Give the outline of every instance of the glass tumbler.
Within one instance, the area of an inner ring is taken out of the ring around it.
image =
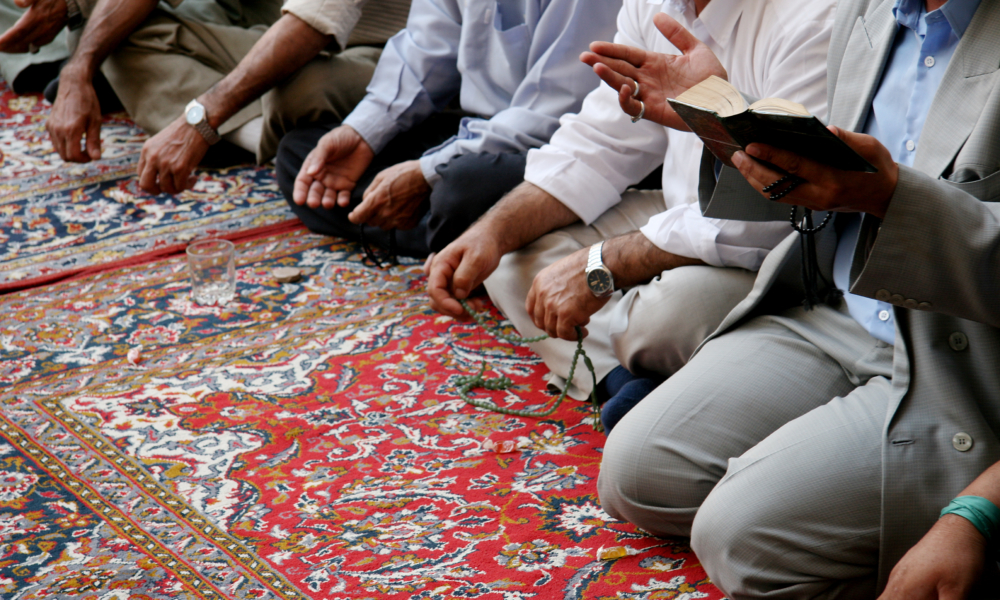
[[[233,243],[226,240],[210,239],[195,242],[189,245],[186,250],[192,286],[191,295],[195,302],[204,305],[223,305],[235,296],[235,248]]]

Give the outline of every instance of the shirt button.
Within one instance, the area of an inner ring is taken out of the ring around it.
[[[924,62],[925,66],[929,68],[933,67],[935,63],[935,60],[933,56],[929,56],[925,57]]]
[[[916,143],[912,140],[907,140],[905,144],[907,151],[911,151],[911,152],[915,149]]]
[[[966,335],[962,332],[954,332],[949,337],[949,344],[952,349],[957,352],[964,351],[968,346],[969,341]]]
[[[964,432],[959,432],[954,435],[952,442],[954,448],[961,452],[966,452],[973,447],[973,438],[968,434]]]
[[[879,320],[884,322],[889,320],[890,316],[891,316],[888,310],[881,310],[878,314],[878,318]]]

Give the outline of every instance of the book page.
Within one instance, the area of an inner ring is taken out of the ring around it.
[[[779,98],[767,98],[758,101],[749,106],[750,110],[758,113],[773,114],[783,114],[799,116],[811,116],[808,110],[801,104],[791,101]]]
[[[677,97],[676,100],[717,113],[721,117],[727,117],[744,112],[747,108],[747,104],[740,92],[727,81],[716,76],[712,76],[689,89]]]

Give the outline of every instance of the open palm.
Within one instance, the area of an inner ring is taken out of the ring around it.
[[[595,42],[590,45],[591,51],[581,54],[581,60],[592,67],[597,75],[619,93],[619,101],[623,111],[632,116],[638,115],[642,109],[640,101],[645,105],[644,118],[668,127],[686,131],[687,127],[667,103],[667,99],[676,97],[691,87],[713,75],[727,79],[727,72],[713,52],[675,20],[663,13],[654,16],[654,25],[683,55],[668,55],[619,44]],[[638,97],[633,97],[636,81],[640,91]]]
[[[338,205],[345,208],[349,205],[351,192],[374,158],[374,153],[366,141],[351,127],[342,125],[323,136],[304,162],[294,184],[293,201],[300,205],[305,204],[312,208],[324,207],[328,209]]]

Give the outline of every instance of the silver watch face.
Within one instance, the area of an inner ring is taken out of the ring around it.
[[[609,293],[613,290],[613,281],[610,273],[606,269],[598,268],[587,273],[587,285],[594,294],[600,296]]]
[[[191,125],[196,125],[204,120],[205,114],[205,109],[203,105],[195,104],[186,110],[186,122]]]

